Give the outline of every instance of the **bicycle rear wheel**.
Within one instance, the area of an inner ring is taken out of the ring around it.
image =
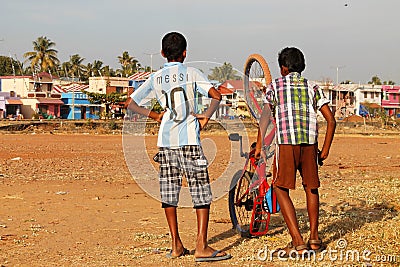
[[[246,192],[251,184],[251,180],[254,174],[250,172],[246,171],[241,175],[242,171],[238,171],[233,178],[233,182],[235,185],[231,187],[231,189],[229,192],[229,211],[231,219],[233,226],[242,237],[250,237],[250,226],[254,201],[256,194],[255,192]],[[238,174],[241,177],[237,178]]]
[[[270,72],[268,65],[266,61],[261,55],[257,54],[251,54],[247,59],[244,70],[244,90],[246,103],[251,114],[254,119],[258,122],[260,118],[262,112],[263,104],[262,96],[268,84],[270,84],[272,80]]]

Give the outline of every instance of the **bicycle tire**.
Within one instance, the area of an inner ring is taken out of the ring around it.
[[[251,54],[247,59],[245,64],[244,71],[244,92],[246,104],[253,118],[258,122],[260,118],[262,110],[263,104],[262,98],[263,90],[271,83],[272,79],[271,75],[270,70],[266,61],[261,55],[257,54]]]
[[[254,199],[256,196],[256,192],[250,192],[246,195],[246,199],[241,201],[238,203],[237,195],[242,195],[249,187],[254,173],[250,172],[246,170],[242,175],[242,171],[237,171],[232,180],[232,185],[230,190],[228,199],[230,216],[233,227],[242,237],[251,237],[250,231],[250,227],[253,205]]]

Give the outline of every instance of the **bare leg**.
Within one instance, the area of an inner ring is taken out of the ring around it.
[[[196,208],[197,222],[198,230],[197,237],[197,241],[196,245],[195,256],[196,258],[205,257],[210,257],[213,253],[216,250],[208,246],[207,237],[208,228],[209,216],[209,208],[198,208],[197,210]],[[227,254],[225,252],[221,252],[216,255],[219,256],[223,256]]]
[[[183,253],[184,249],[182,242],[179,235],[177,217],[177,208],[175,207],[166,207],[168,208],[164,208],[164,210],[168,224],[170,230],[172,242],[172,256],[179,256]]]
[[[308,214],[310,225],[310,239],[315,240],[319,240],[318,232],[319,218],[319,198],[318,189],[310,189],[305,186],[304,189],[306,193],[307,207]],[[318,249],[320,245],[311,245],[312,250],[313,249]]]
[[[290,234],[292,238],[293,245],[295,246],[304,245],[304,242],[302,236],[301,236],[298,224],[295,209],[293,203],[289,195],[289,189],[282,188],[275,185],[274,189],[276,193],[281,209],[281,212],[287,225]]]

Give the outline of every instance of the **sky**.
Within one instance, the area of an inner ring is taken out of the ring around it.
[[[9,55],[22,61],[24,52],[33,51],[32,42],[42,35],[55,42],[60,62],[68,61],[71,55],[78,54],[85,59],[84,64],[99,60],[115,69],[119,67],[117,58],[126,50],[143,65],[157,69],[163,65],[164,61],[159,52],[163,35],[171,31],[178,31],[184,34],[188,42],[186,62],[208,61],[213,63],[208,64],[205,68],[218,66],[225,62],[231,63],[237,71],[242,72],[246,58],[253,53],[259,53],[268,61],[273,78],[278,76],[277,54],[283,47],[292,46],[300,48],[306,56],[306,69],[302,74],[312,80],[351,81],[355,83],[366,83],[376,74],[383,81],[391,80],[400,85],[400,25],[399,20],[400,0],[297,0],[275,1],[249,0],[242,1],[232,0],[204,0],[200,1],[162,0],[143,1],[121,0],[106,1],[100,0],[54,0],[50,1],[38,0],[12,0],[1,6],[0,17],[0,55]]]

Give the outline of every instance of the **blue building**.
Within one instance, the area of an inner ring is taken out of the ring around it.
[[[98,119],[101,111],[101,105],[97,104],[92,104],[88,99],[88,97],[84,92],[72,92],[62,93],[61,100],[65,103],[61,108],[61,115],[60,113],[62,119],[73,119],[77,120],[82,119]]]
[[[129,87],[133,88],[133,90],[134,90],[138,88],[148,79],[151,74],[151,72],[138,72],[132,75],[133,76],[128,77],[129,83]]]

